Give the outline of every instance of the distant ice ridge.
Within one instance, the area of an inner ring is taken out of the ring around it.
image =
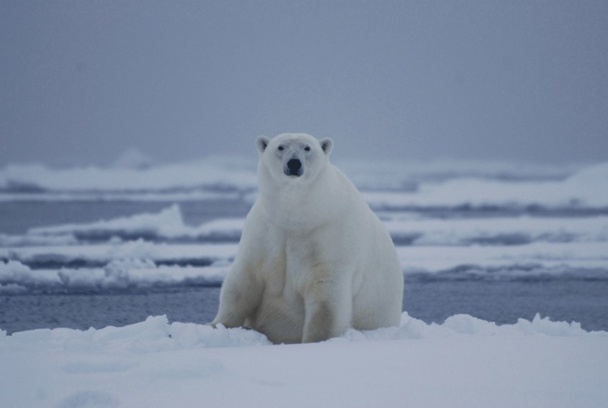
[[[196,227],[185,225],[179,205],[175,204],[157,213],[153,214],[140,214],[128,217],[123,217],[105,221],[101,220],[90,224],[74,224],[35,228],[31,229],[27,235],[31,237],[49,237],[74,236],[84,240],[107,240],[111,238],[146,238],[152,240],[187,240],[210,241],[238,241],[244,224],[244,219],[217,219]],[[0,243],[3,239],[0,235]]]
[[[400,209],[416,207],[495,206],[518,207],[539,206],[553,208],[608,208],[608,162],[580,169],[517,165],[473,162],[383,163],[348,162],[341,166],[365,194],[367,200],[375,209]],[[40,165],[10,165],[0,169],[0,201],[23,200],[118,199],[157,200],[164,198],[178,201],[202,199],[213,194],[240,193],[249,194],[257,189],[255,163],[252,159],[232,158],[215,158],[170,165],[137,164],[144,158],[127,158],[120,167],[104,168],[93,167],[62,169],[53,169]]]
[[[127,153],[127,157],[119,159],[116,167],[104,168],[91,166],[78,168],[56,169],[40,165],[9,165],[0,170],[0,190],[23,192],[89,192],[93,191],[104,192],[141,192],[176,191],[202,188],[248,190],[256,188],[255,164],[250,161],[237,158],[213,158],[176,164],[160,165],[154,166],[140,157]]]
[[[426,218],[406,212],[394,213],[381,213],[383,220],[397,245],[408,245],[428,246],[432,245],[465,246],[474,244],[485,245],[520,245],[535,242],[552,242],[556,243],[579,242],[608,242],[608,216],[582,217],[533,217],[529,216],[482,218],[458,218],[448,219]],[[180,206],[175,204],[157,213],[149,213],[83,224],[74,224],[32,228],[27,234],[18,236],[0,235],[0,246],[19,246],[19,244],[44,245],[48,239],[48,245],[68,244],[80,241],[101,241],[144,238],[151,241],[202,242],[238,242],[245,222],[244,218],[217,219],[197,226],[190,226],[184,222]]]
[[[508,207],[521,207],[538,206],[552,208],[603,208],[608,207],[608,162],[581,170],[562,180],[549,180],[517,181],[491,180],[480,178],[455,178],[441,182],[420,184],[418,188],[413,191],[399,192],[368,192],[364,195],[372,207],[386,209],[469,206],[478,207],[489,206]]]
[[[532,217],[527,215],[511,217],[477,218],[456,218],[448,219],[413,217],[409,214],[385,214],[385,223],[394,240],[397,245],[437,246],[442,245],[448,246],[489,245],[522,245],[537,242],[567,243],[586,242],[608,242],[608,216],[580,217],[565,218],[561,217]]]

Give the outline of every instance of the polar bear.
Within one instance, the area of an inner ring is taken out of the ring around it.
[[[258,174],[259,180],[259,194],[247,217],[235,260],[221,289],[219,310],[212,324],[230,327],[247,327],[263,333],[274,343],[292,343],[321,341],[340,335],[348,329],[366,330],[398,325],[402,310],[403,278],[396,252],[388,232],[346,176],[328,161],[334,142],[329,138],[319,140],[307,134],[282,134],[272,139],[262,136],[257,139],[259,154]]]

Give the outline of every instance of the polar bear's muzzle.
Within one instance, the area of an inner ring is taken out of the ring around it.
[[[286,165],[284,169],[284,173],[288,176],[294,176],[298,177],[302,175],[303,174],[303,170],[302,163],[299,159],[295,158],[293,158],[288,161],[287,161]]]

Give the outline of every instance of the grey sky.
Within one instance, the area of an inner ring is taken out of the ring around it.
[[[162,162],[196,158],[214,154],[255,155],[254,139],[260,134],[272,136],[285,131],[299,131],[336,139],[335,153],[343,157],[365,157],[393,159],[487,159],[553,162],[589,162],[608,160],[608,2],[604,1],[301,1],[0,1],[0,164],[35,161],[53,164],[107,164],[128,148],[135,147]]]

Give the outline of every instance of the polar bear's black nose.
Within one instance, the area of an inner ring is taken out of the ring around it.
[[[295,159],[290,159],[287,163],[287,167],[289,170],[289,174],[299,176],[302,165],[300,160],[293,158]]]

